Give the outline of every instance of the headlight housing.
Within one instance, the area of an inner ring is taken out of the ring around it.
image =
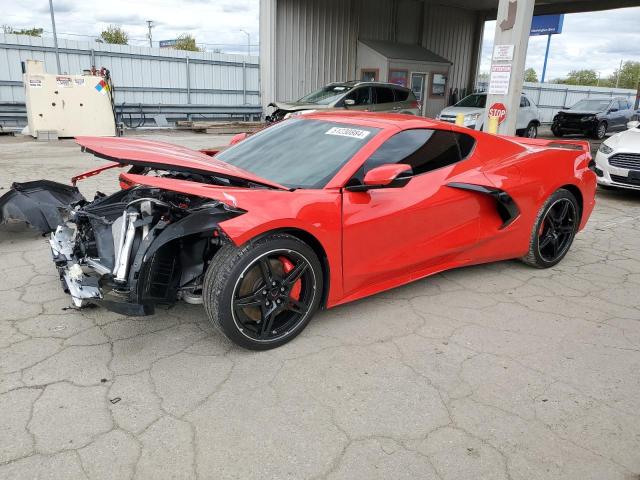
[[[604,143],[602,143],[599,148],[599,152],[602,153],[606,155],[608,155],[613,152],[613,149]]]
[[[480,118],[481,114],[477,113],[475,114],[468,114],[464,116],[465,123],[466,122],[474,122],[478,120]]]

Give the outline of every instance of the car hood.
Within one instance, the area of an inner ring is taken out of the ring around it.
[[[288,102],[272,102],[268,105],[278,109],[288,111],[312,110],[316,110],[332,108],[331,105],[317,104],[300,103],[294,102],[286,103]]]
[[[470,107],[458,107],[452,106],[445,109],[441,111],[440,115],[456,115],[461,113],[466,115],[475,114],[483,114],[485,109],[484,108]]]
[[[633,128],[614,135],[605,141],[604,143],[614,149],[626,151],[630,153],[640,153],[640,129],[636,128]]]
[[[125,138],[101,137],[76,137],[76,141],[84,150],[97,156],[120,164],[172,170],[209,175],[213,174],[222,177],[235,180],[243,180],[278,189],[288,190],[288,188],[279,184],[263,178],[198,151],[164,142]]]
[[[579,110],[581,111],[575,110],[562,110],[558,112],[558,114],[571,115],[577,115],[581,116],[586,115],[595,115],[603,112],[601,111],[589,111]]]

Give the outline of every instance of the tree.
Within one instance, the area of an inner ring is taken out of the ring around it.
[[[3,24],[2,29],[5,34],[9,34],[24,35],[36,37],[41,37],[43,33],[43,28],[35,28],[37,27],[20,29],[17,30],[12,27]]]
[[[116,25],[109,25],[106,30],[101,32],[100,37],[105,43],[112,44],[127,45],[129,37],[127,33],[120,27]]]
[[[200,51],[196,44],[195,38],[191,34],[184,33],[177,37],[176,42],[174,48],[177,50],[196,51]]]
[[[529,68],[525,70],[524,75],[524,81],[527,82],[531,82],[536,83],[540,80],[538,80],[537,72],[533,68]]]
[[[598,75],[596,71],[591,69],[585,69],[581,70],[573,70],[569,72],[568,76],[564,79],[558,79],[556,83],[562,83],[571,85],[594,86],[598,85]]]
[[[634,61],[628,61],[623,64],[622,69],[617,69],[609,78],[608,83],[615,87],[617,83],[619,88],[637,89],[640,79],[640,62]]]

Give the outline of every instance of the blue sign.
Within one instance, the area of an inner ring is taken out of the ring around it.
[[[558,34],[562,33],[564,14],[557,15],[548,15],[534,16],[531,27],[530,36]]]
[[[173,40],[163,40],[159,41],[159,47],[162,48],[168,48],[175,47],[177,40],[175,39],[171,39]]]

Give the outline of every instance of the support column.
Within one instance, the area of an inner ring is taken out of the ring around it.
[[[259,83],[260,99],[262,107],[262,118],[267,114],[267,104],[276,100],[277,73],[277,50],[276,46],[277,42],[277,0],[260,0],[260,16],[259,33],[260,37],[259,46],[260,53],[259,60],[260,65],[259,72]]]
[[[514,135],[516,131],[516,124],[524,78],[524,72],[528,43],[535,4],[535,0],[499,0],[497,15],[496,29],[494,39],[494,47],[513,45],[513,55],[511,59],[507,59],[509,55],[503,56],[503,60],[493,60],[490,72],[490,87],[491,89],[491,76],[495,75],[494,70],[502,70],[502,74],[498,73],[497,77],[505,78],[505,71],[510,65],[510,75],[508,90],[492,94],[490,89],[488,95],[485,113],[484,130],[488,131],[488,124],[489,108],[496,103],[502,103],[506,108],[506,119],[499,125],[498,133],[504,135]],[[503,50],[508,51],[509,47]]]

